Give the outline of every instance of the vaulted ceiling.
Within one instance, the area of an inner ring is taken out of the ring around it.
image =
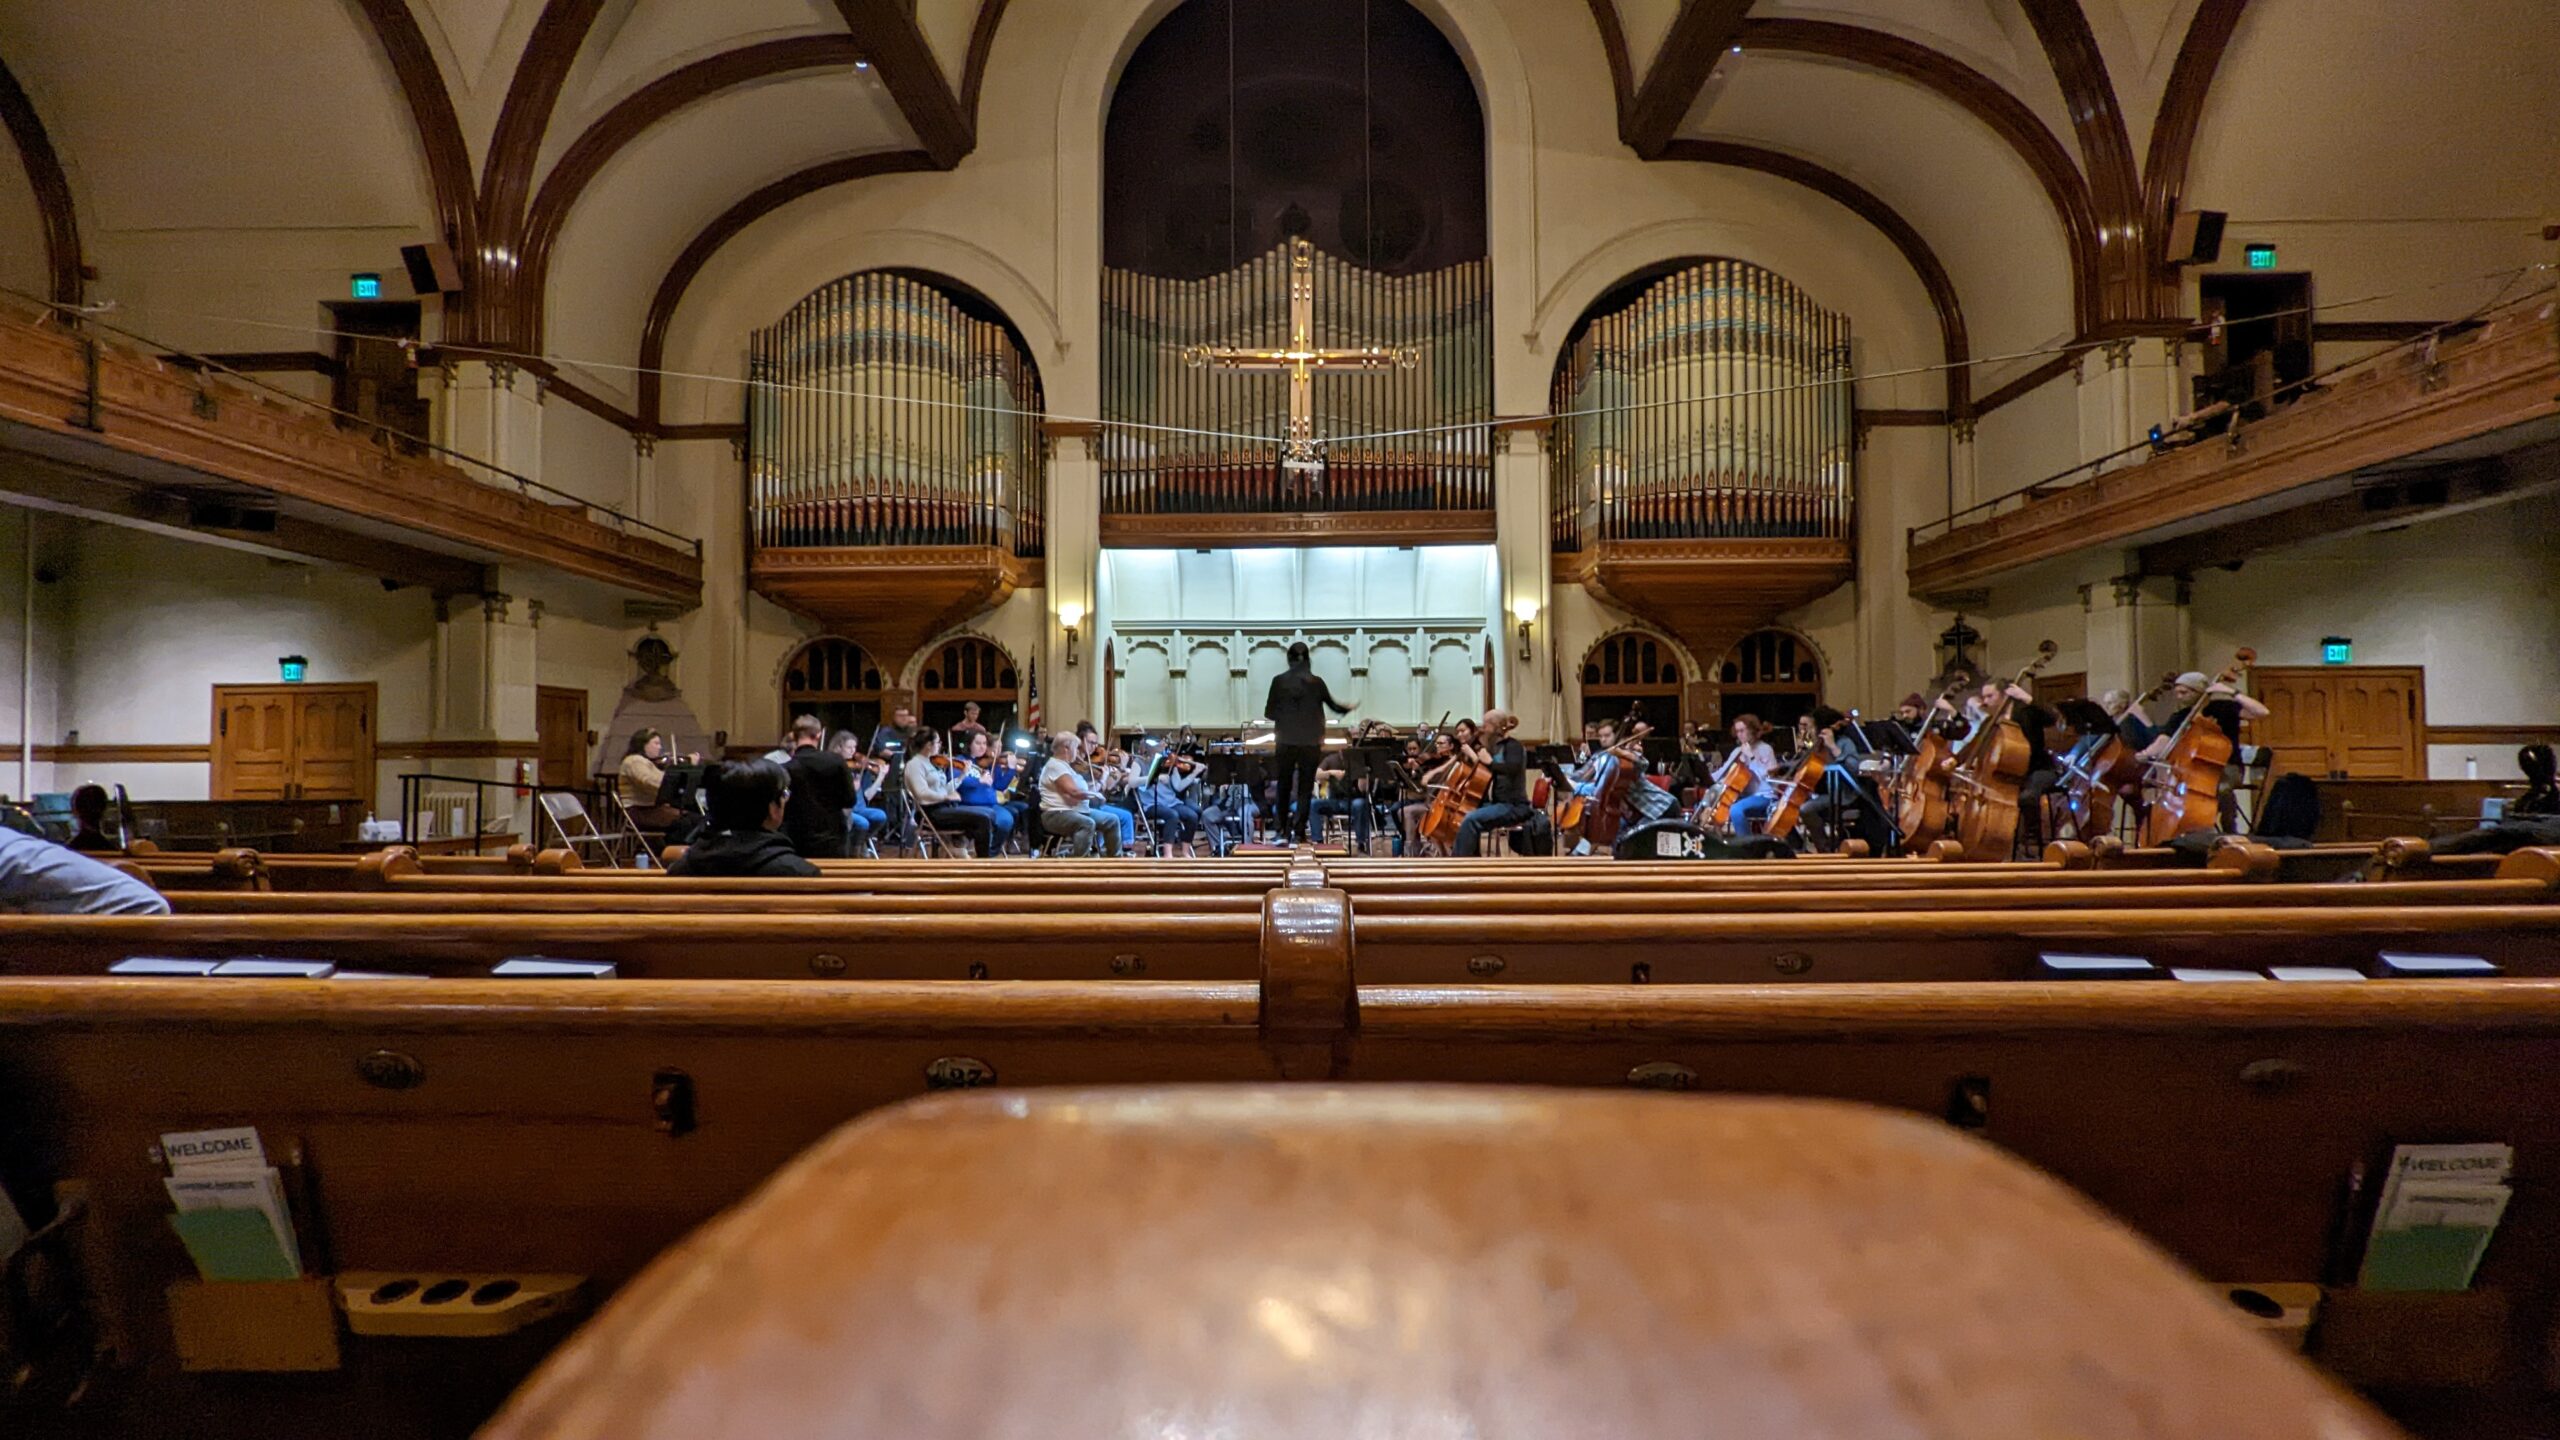
[[[70,299],[109,242],[137,249],[330,231],[451,239],[468,280],[447,339],[493,350],[653,365],[685,286],[722,244],[789,200],[881,172],[950,169],[975,147],[982,79],[1005,34],[1006,0],[135,0],[0,0],[0,110],[26,164],[5,190],[31,196],[41,228],[0,245],[24,261],[10,273]],[[2155,256],[2172,208],[2218,185],[2313,219],[2338,208],[2336,175],[2355,169],[2364,213],[2510,215],[2552,205],[2560,155],[2560,31],[2547,0],[2429,0],[2421,22],[2402,0],[1471,0],[1497,7],[1586,6],[1585,42],[1605,60],[1615,93],[1537,99],[1615,107],[1619,138],[1647,161],[1754,169],[1829,195],[1898,246],[1936,306],[1949,355],[1976,359],[2049,342],[2162,329],[2180,304]],[[2451,133],[2502,157],[2449,178],[2440,153],[2407,137]],[[630,424],[657,426],[656,386],[634,379]],[[2448,107],[2470,114],[2442,128],[2407,123]]]

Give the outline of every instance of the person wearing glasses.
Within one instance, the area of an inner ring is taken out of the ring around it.
[[[781,832],[788,792],[784,768],[760,758],[717,762],[705,777],[711,830],[699,841],[685,848],[666,868],[670,876],[743,877],[817,877],[818,867],[797,853],[790,839]]]

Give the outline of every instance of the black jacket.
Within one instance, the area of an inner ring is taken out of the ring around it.
[[[848,856],[847,814],[857,800],[855,784],[846,761],[833,751],[814,746],[798,747],[785,769],[790,793],[785,802],[783,832],[802,856],[840,858]]]
[[[1272,678],[1264,715],[1275,723],[1275,744],[1287,746],[1322,746],[1324,739],[1324,711],[1328,708],[1339,714],[1348,714],[1350,708],[1332,698],[1324,679],[1310,671],[1292,668]]]
[[[759,830],[751,832],[717,830],[687,849],[666,870],[671,876],[738,877],[818,876],[818,868],[795,852],[792,842],[780,832]]]

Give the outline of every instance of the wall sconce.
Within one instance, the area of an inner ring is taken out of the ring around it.
[[[1080,628],[1086,613],[1082,605],[1069,603],[1058,606],[1058,618],[1067,643],[1065,663],[1072,668],[1078,664],[1078,653],[1077,648],[1080,638]]]
[[[1511,604],[1520,644],[1519,659],[1524,664],[1532,661],[1533,655],[1531,640],[1533,623],[1538,613],[1538,602],[1530,598],[1520,598]]]

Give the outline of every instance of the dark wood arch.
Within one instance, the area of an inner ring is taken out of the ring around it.
[[[542,344],[549,258],[566,220],[588,185],[617,153],[662,119],[728,89],[803,70],[851,67],[863,60],[862,52],[849,35],[794,36],[722,52],[661,75],[610,108],[573,141],[550,169],[530,204],[517,250],[521,312],[512,323],[530,351]]]
[[[2085,167],[2098,226],[2098,254],[2102,315],[2108,319],[2148,317],[2152,312],[2140,188],[2127,126],[2113,84],[2080,0],[2020,0],[2064,96]]]
[[[1947,412],[1951,419],[1965,419],[1971,411],[1969,339],[1957,291],[1948,272],[1918,230],[1881,198],[1842,175],[1812,161],[1764,147],[1719,140],[1678,139],[1666,146],[1662,158],[1754,170],[1807,187],[1845,207],[1884,234],[1912,267],[1930,299],[1939,321],[1946,372]]]
[[[452,101],[429,46],[405,0],[356,0],[390,63],[417,130],[443,239],[462,257],[477,255],[479,246],[476,202],[468,151]]]
[[[1742,26],[1739,42],[1745,49],[1825,58],[1872,70],[1921,86],[1965,110],[2011,147],[2035,174],[2064,230],[2073,279],[2075,318],[2082,333],[2096,330],[2103,319],[2096,216],[2088,186],[2068,152],[2027,106],[1989,77],[1929,47],[1885,32],[1836,22],[1794,19],[1751,19]]]
[[[865,734],[885,716],[887,704],[895,690],[894,677],[884,673],[876,658],[858,642],[840,635],[826,634],[810,638],[786,657],[779,679],[780,727],[787,727],[799,714],[814,713],[836,728],[850,728]]]
[[[1745,634],[1716,665],[1709,677],[1717,696],[1718,724],[1728,723],[1742,713],[1750,713],[1771,727],[1785,730],[1820,703],[1824,678],[1819,655],[1808,639],[1785,627],[1769,626]]]
[[[58,154],[29,96],[4,63],[0,63],[0,118],[15,145],[28,182],[37,203],[44,240],[50,299],[59,304],[78,305],[84,297],[85,264],[72,194]]]
[[[703,227],[670,265],[655,292],[641,334],[635,404],[642,429],[664,434],[661,370],[668,331],[687,288],[720,247],[751,224],[787,204],[837,184],[884,174],[926,171],[936,168],[931,157],[920,150],[863,153],[819,162],[753,191]]]
[[[1642,700],[1668,701],[1672,711],[1669,715],[1651,714],[1646,717],[1657,733],[1677,737],[1686,726],[1690,688],[1703,678],[1691,673],[1675,642],[1656,631],[1630,625],[1605,634],[1585,650],[1577,676],[1583,722],[1619,718],[1627,707],[1616,702]]]
[[[466,281],[462,313],[455,318],[459,343],[530,354],[529,335],[519,327],[525,307],[526,271],[521,262],[525,218],[533,187],[533,174],[558,96],[604,0],[547,0],[517,64],[485,157],[478,203],[483,249],[459,259]]]
[[[2168,233],[2187,186],[2187,176],[2204,106],[2222,59],[2249,0],[2202,0],[2184,37],[2151,131],[2143,181],[2142,210],[2146,224],[2148,275],[2156,314],[2176,314],[2183,295],[2175,272],[2166,265],[2165,249]]]

